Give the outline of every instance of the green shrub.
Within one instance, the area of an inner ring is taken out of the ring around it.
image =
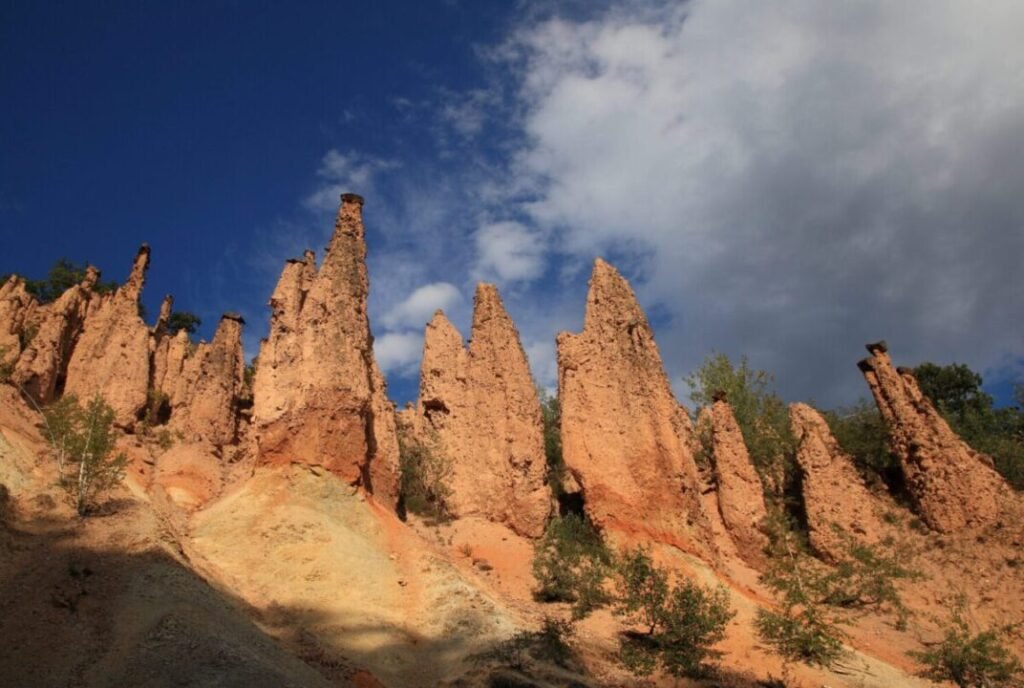
[[[728,592],[723,588],[709,590],[689,580],[670,585],[667,572],[655,566],[646,551],[638,549],[623,553],[616,565],[617,595],[614,613],[634,625],[642,626],[643,631],[625,633],[620,644],[620,659],[627,668],[639,675],[649,675],[660,665],[669,675],[697,677],[708,673],[708,660],[722,656],[712,646],[724,639],[726,626],[735,613],[730,609]]]
[[[565,516],[553,518],[549,524],[544,535],[535,545],[533,572],[539,586],[534,594],[537,600],[545,602],[572,602],[572,614],[575,619],[584,618],[594,610],[609,603],[611,599],[605,585],[611,570],[612,555],[597,530],[583,517],[573,513]]]
[[[1017,626],[1007,626],[988,629],[975,633],[966,619],[966,601],[961,597],[954,605],[942,640],[931,649],[921,652],[909,652],[910,656],[923,664],[925,668],[920,675],[936,682],[951,681],[961,688],[1018,688],[1024,685],[1024,671],[1019,660],[1002,643],[1002,636],[1015,630]]]
[[[41,280],[25,279],[25,285],[26,291],[34,296],[40,303],[45,304],[56,300],[68,289],[84,281],[87,267],[73,263],[65,258],[60,258],[51,267],[46,278]],[[118,286],[116,282],[97,282],[92,289],[98,293],[109,293],[115,291]]]
[[[58,462],[59,483],[72,500],[79,514],[85,516],[95,504],[99,495],[116,485],[123,479],[127,458],[124,454],[113,454],[116,440],[113,424],[115,417],[113,409],[97,394],[83,409],[73,395],[67,395],[44,411],[44,426]]]
[[[842,449],[849,454],[862,474],[869,478],[877,477],[891,487],[898,488],[902,483],[902,471],[898,459],[890,450],[888,428],[876,405],[872,402],[862,399],[852,406],[839,408],[822,413],[830,430]]]
[[[571,640],[576,632],[573,622],[544,617],[540,630],[532,631],[521,631],[486,651],[473,656],[473,661],[479,664],[495,662],[504,666],[521,672],[525,671],[530,658],[543,662],[551,663],[563,668],[570,668],[574,660],[574,653],[571,646]]]
[[[760,580],[776,593],[779,605],[777,610],[759,610],[755,625],[760,638],[787,662],[799,662],[828,668],[844,657],[843,642],[846,636],[841,626],[849,623],[851,612],[868,610],[895,615],[897,628],[905,628],[908,613],[895,581],[920,579],[921,575],[909,568],[906,560],[906,548],[890,540],[874,545],[860,543],[836,526],[833,526],[844,544],[843,552],[832,567],[809,555],[799,536],[784,527],[776,519],[769,521],[769,563]]]
[[[185,330],[189,335],[194,334],[202,322],[200,318],[191,312],[183,311],[174,311],[169,317],[166,328],[169,333],[174,334],[181,330]]]
[[[435,436],[427,443],[415,437],[410,428],[400,425],[398,429],[398,436],[400,452],[400,492],[402,504],[407,511],[438,521],[445,521],[451,518],[446,502],[451,492],[450,487],[447,483],[451,473],[450,463],[438,447],[439,442]]]

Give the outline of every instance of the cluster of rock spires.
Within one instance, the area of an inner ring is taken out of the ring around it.
[[[367,310],[368,282],[361,196],[344,194],[333,235],[319,268],[312,252],[287,262],[270,300],[271,330],[261,346],[251,390],[246,382],[239,315],[225,314],[211,342],[194,345],[183,330],[173,335],[166,330],[173,303],[167,296],[153,329],[139,317],[139,299],[151,253],[145,245],[137,252],[128,281],[111,295],[92,291],[100,273],[91,267],[84,281],[50,304],[40,305],[17,276],[0,286],[0,365],[12,367],[11,380],[39,405],[65,394],[100,395],[115,409],[118,425],[131,432],[143,418],[164,426],[182,441],[160,458],[155,481],[182,494],[179,502],[195,507],[215,494],[224,480],[228,446],[251,459],[251,465],[302,464],[334,474],[393,510],[399,503],[399,426],[443,453],[450,466],[446,506],[454,517],[478,517],[505,524],[525,537],[540,537],[554,508],[547,475],[540,402],[517,331],[494,285],[478,285],[469,345],[440,310],[426,326],[418,402],[396,414],[374,356]],[[611,265],[598,258],[591,276],[582,333],[558,335],[557,345],[562,447],[569,485],[591,522],[612,538],[654,540],[712,558],[730,552],[755,565],[763,559],[767,510],[763,487],[727,398],[721,397],[699,413],[696,429],[672,392],[650,325],[628,282]],[[923,521],[942,532],[995,523],[1010,492],[989,461],[958,438],[923,395],[909,371],[894,369],[883,344],[874,344],[861,367],[891,432],[892,446],[902,465],[908,490]],[[801,403],[790,407],[812,547],[827,559],[840,556],[842,544],[835,527],[870,543],[887,532],[876,499],[817,411]],[[707,458],[707,470],[698,469],[698,457]]]

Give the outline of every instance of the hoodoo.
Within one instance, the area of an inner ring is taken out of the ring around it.
[[[523,536],[536,537],[542,533],[550,510],[550,493],[545,482],[546,469],[540,403],[516,327],[506,311],[495,285],[479,284],[475,295],[471,342],[467,350],[460,334],[440,310],[434,315],[425,332],[419,399],[412,423],[417,435],[425,442],[435,438],[451,469],[446,507],[457,517],[477,515],[495,522],[504,523]]]
[[[118,425],[131,427],[146,404],[149,381],[150,349],[150,331],[139,314],[139,301],[150,259],[150,248],[144,244],[138,251],[128,280],[112,294],[91,296],[83,329],[68,363],[65,392],[86,399],[98,393],[114,409]]]
[[[650,326],[628,282],[609,264],[599,258],[595,263],[590,282],[583,330],[580,334],[560,333],[557,340],[562,445],[565,463],[580,486],[587,514],[600,529],[628,538],[639,535],[701,553],[711,548],[708,526],[699,501],[697,471],[693,453],[693,433],[689,417],[673,396]]]
[[[802,475],[802,490],[809,531],[810,544],[823,558],[835,560],[843,558],[847,554],[844,542],[836,527],[855,540],[872,544],[882,540],[888,528],[879,516],[879,500],[871,494],[854,466],[852,458],[843,451],[833,436],[824,418],[814,409],[806,404],[796,403],[789,406],[789,413],[797,444],[796,458]]]
[[[710,431],[710,456],[714,469],[714,477],[717,488],[717,501],[723,524],[743,559],[754,564],[764,561],[763,552],[769,541],[762,530],[767,513],[762,483],[751,461],[743,436],[732,409],[723,396],[717,399],[706,411],[702,409],[704,423]]]
[[[994,469],[990,458],[970,448],[951,428],[921,391],[911,370],[894,368],[884,342],[866,345],[870,355],[858,364],[871,390],[879,409],[889,428],[891,448],[900,461],[907,487],[923,520],[931,527],[942,532],[951,532],[970,527],[980,527],[995,521],[1008,494],[1009,487]]]
[[[259,462],[267,464],[303,464],[321,466],[353,484],[359,484],[382,502],[393,506],[397,500],[398,448],[393,408],[386,396],[384,379],[374,359],[367,310],[368,281],[362,208],[364,199],[354,194],[343,194],[335,228],[321,266],[317,270],[312,252],[307,252],[302,261],[288,261],[269,303],[272,311],[269,337],[261,345],[254,385],[254,416]]]

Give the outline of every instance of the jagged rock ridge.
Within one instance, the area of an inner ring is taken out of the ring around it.
[[[261,345],[254,385],[254,422],[260,462],[272,464],[294,463],[321,466],[353,484],[360,484],[389,506],[397,502],[398,449],[393,408],[387,399],[384,380],[373,357],[372,342],[366,308],[368,283],[361,197],[345,193],[338,213],[334,233],[319,270],[315,265],[313,252],[307,252],[302,261],[288,261],[270,301],[272,312],[269,336]]]
[[[562,445],[565,462],[581,489],[587,514],[599,528],[628,538],[639,535],[701,553],[713,546],[698,495],[693,433],[689,417],[673,396],[650,326],[627,281],[608,262],[596,260],[590,282],[583,330],[580,334],[560,333],[557,340]]]
[[[467,350],[460,334],[441,311],[437,311],[425,330],[419,399],[411,424],[421,442],[435,444],[450,464],[448,508],[457,517],[476,515],[505,524],[524,536],[535,537],[542,533],[550,510],[551,496],[545,481],[546,468],[540,402],[518,334],[494,284],[479,284],[475,295],[471,342]]]

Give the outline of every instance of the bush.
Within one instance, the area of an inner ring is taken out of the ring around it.
[[[656,567],[643,549],[625,552],[616,566],[617,596],[614,613],[625,618],[629,623],[643,627],[645,631],[625,633],[620,648],[620,659],[627,668],[639,675],[649,675],[660,665],[672,676],[700,676],[707,673],[707,660],[722,655],[711,647],[724,638],[726,626],[735,613],[730,609],[728,592],[720,587],[712,592],[687,579],[674,586],[669,584],[667,572]]]
[[[83,409],[73,395],[68,395],[44,410],[44,426],[58,462],[59,485],[69,494],[80,516],[85,516],[94,505],[99,495],[116,485],[123,479],[127,458],[124,454],[113,454],[116,438],[113,428],[114,410],[97,394]]]
[[[560,431],[560,404],[558,398],[550,395],[542,388],[538,388],[538,394],[541,405],[544,445],[547,468],[547,481],[556,497],[560,496],[564,489],[563,484],[566,468],[563,458]]]
[[[534,631],[521,631],[496,645],[488,651],[475,655],[472,659],[477,663],[486,663],[495,662],[517,671],[525,671],[529,658],[554,664],[563,668],[569,668],[573,661],[574,655],[570,642],[575,633],[574,624],[570,621],[564,621],[549,617],[544,617],[540,630]]]
[[[25,285],[26,291],[34,296],[40,303],[45,304],[56,300],[68,289],[79,284],[85,279],[86,273],[85,266],[75,264],[65,258],[60,258],[51,267],[46,278],[41,280],[25,279]],[[92,289],[98,293],[109,293],[115,291],[118,286],[116,282],[97,282]],[[8,276],[4,276],[0,281],[5,281]]]
[[[895,582],[902,579],[919,580],[920,574],[910,569],[899,554],[906,549],[890,540],[873,546],[860,543],[836,526],[836,531],[844,543],[844,552],[834,566],[829,566],[807,554],[798,536],[780,525],[777,519],[769,523],[770,546],[768,567],[760,580],[776,593],[780,607],[777,611],[759,610],[755,625],[760,638],[787,662],[795,661],[829,668],[844,657],[843,642],[846,636],[840,627],[850,622],[849,611],[872,611],[894,614],[897,628],[905,628],[908,613]]]
[[[965,617],[965,601],[962,597],[954,604],[942,641],[932,649],[922,652],[909,652],[910,656],[923,664],[925,668],[920,675],[936,682],[951,681],[961,688],[1011,688],[1024,686],[1024,669],[1019,661],[1002,643],[1001,636],[1014,630],[1015,626],[994,627],[975,634]]]
[[[532,571],[539,587],[534,594],[537,600],[545,602],[569,602],[573,604],[572,613],[575,619],[584,618],[594,610],[609,603],[611,599],[604,585],[611,571],[612,555],[597,530],[583,517],[572,513],[560,518],[552,518],[543,537],[536,544]]]
[[[444,521],[450,518],[446,501],[451,491],[447,481],[451,473],[450,464],[445,456],[436,448],[439,443],[435,437],[428,443],[416,438],[410,428],[400,425],[398,429],[398,436],[400,452],[400,492],[402,504],[405,510],[432,519]]]
[[[169,317],[167,324],[167,331],[171,334],[175,334],[181,330],[185,330],[189,335],[194,334],[202,322],[200,318],[191,312],[183,311],[174,311]]]

